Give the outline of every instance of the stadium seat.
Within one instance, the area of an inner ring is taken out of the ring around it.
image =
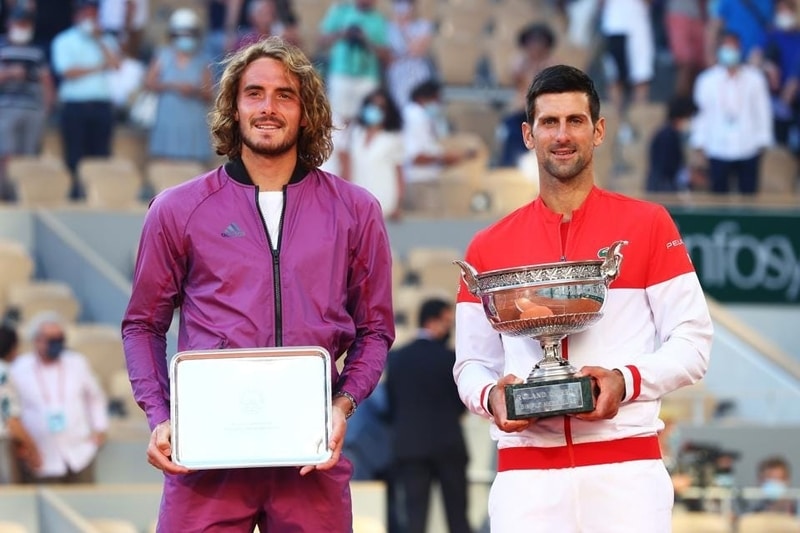
[[[132,161],[124,157],[114,157],[110,158],[88,158],[81,161],[78,171],[86,191],[86,201],[89,206],[94,207],[118,209],[136,206],[140,205],[139,196],[143,183],[142,176]]]
[[[784,147],[775,146],[767,149],[763,154],[760,161],[760,171],[759,169],[760,181],[759,192],[771,194],[786,194],[790,195],[794,193],[800,173],[797,161],[791,151]]]
[[[24,324],[37,314],[44,311],[55,311],[68,323],[73,323],[77,320],[80,310],[80,303],[69,285],[59,281],[43,281],[36,280],[21,284],[16,284],[8,288],[7,295],[7,303],[18,308],[20,312],[20,324]]]
[[[490,211],[497,215],[506,214],[532,201],[538,196],[539,188],[538,181],[532,180],[516,167],[497,167],[488,170],[485,176],[484,184],[490,197]]]
[[[383,523],[376,518],[368,516],[354,515],[353,518],[353,533],[385,533],[386,529]]]
[[[441,290],[443,294],[449,294],[449,300],[454,301],[458,290],[460,275],[460,269],[450,261],[427,264],[416,272],[420,287],[424,289]]]
[[[453,135],[458,135],[464,133],[477,135],[486,147],[496,145],[496,135],[497,127],[500,121],[500,111],[487,102],[482,103],[464,100],[451,100],[446,103],[445,114],[453,129]]]
[[[58,207],[66,204],[71,183],[71,178],[62,161],[51,156],[32,157],[28,156],[19,156],[10,158],[7,169],[9,180],[15,185],[18,204],[25,207]]]
[[[125,370],[125,361],[120,329],[114,325],[98,323],[79,323],[68,325],[65,332],[69,347],[85,356],[106,394],[111,397],[111,379],[118,370]]]
[[[127,520],[108,518],[91,518],[89,521],[91,525],[95,528],[98,533],[139,533],[139,531],[135,525]]]
[[[406,263],[410,271],[417,273],[428,265],[435,264],[452,264],[452,261],[463,257],[463,253],[458,248],[440,247],[414,246],[407,251],[406,258]]]
[[[0,521],[0,533],[28,533],[27,528],[20,523],[16,522],[7,521],[3,520],[5,521]]]
[[[442,81],[445,85],[464,86],[472,86],[476,83],[477,70],[479,62],[484,56],[483,39],[459,33],[454,35],[435,35],[431,48],[434,61]]]
[[[206,170],[200,163],[187,161],[182,161],[154,160],[147,164],[147,179],[156,193],[160,192],[169,187],[175,186],[201,174]]]
[[[786,514],[766,512],[760,513],[751,513],[740,516],[738,523],[737,533],[800,533],[800,518]]]
[[[677,512],[673,514],[672,527],[672,533],[731,533],[733,530],[729,519],[719,513],[705,512]]]

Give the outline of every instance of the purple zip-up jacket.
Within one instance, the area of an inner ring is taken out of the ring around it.
[[[298,167],[284,191],[284,205],[277,247],[273,252],[257,200],[258,192],[240,159],[162,193],[154,199],[145,217],[134,276],[132,294],[122,325],[126,361],[135,399],[145,412],[151,428],[170,418],[170,392],[165,338],[176,308],[180,308],[178,351],[208,349],[314,345],[326,348],[335,360],[348,352],[341,374],[332,363],[333,392],[347,391],[359,402],[367,397],[379,381],[394,334],[391,288],[391,252],[379,202],[365,190],[318,169],[307,172]]]

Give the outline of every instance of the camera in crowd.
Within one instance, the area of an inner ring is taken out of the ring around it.
[[[691,475],[693,479],[693,485],[702,488],[714,486],[725,487],[732,487],[734,483],[733,475],[735,463],[740,457],[740,452],[731,450],[727,450],[715,445],[693,442],[687,442],[682,446],[678,458],[678,463],[680,468]]]
[[[363,31],[359,26],[355,25],[351,25],[346,29],[345,34],[345,39],[350,45],[358,47],[365,48],[367,44],[366,38]]]

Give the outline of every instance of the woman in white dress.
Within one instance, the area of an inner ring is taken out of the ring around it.
[[[345,145],[341,147],[341,173],[342,177],[367,189],[379,200],[385,217],[397,221],[401,215],[400,207],[403,185],[402,166],[404,151],[401,116],[389,93],[384,89],[378,89],[367,96],[363,102],[356,120],[350,125]]]

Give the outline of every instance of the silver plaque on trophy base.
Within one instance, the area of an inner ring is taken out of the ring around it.
[[[223,468],[314,465],[327,461],[331,455],[328,445],[332,429],[331,414],[331,362],[329,353],[322,347],[281,347],[268,348],[186,351],[177,353],[170,364],[172,459],[175,463],[193,470]]]

